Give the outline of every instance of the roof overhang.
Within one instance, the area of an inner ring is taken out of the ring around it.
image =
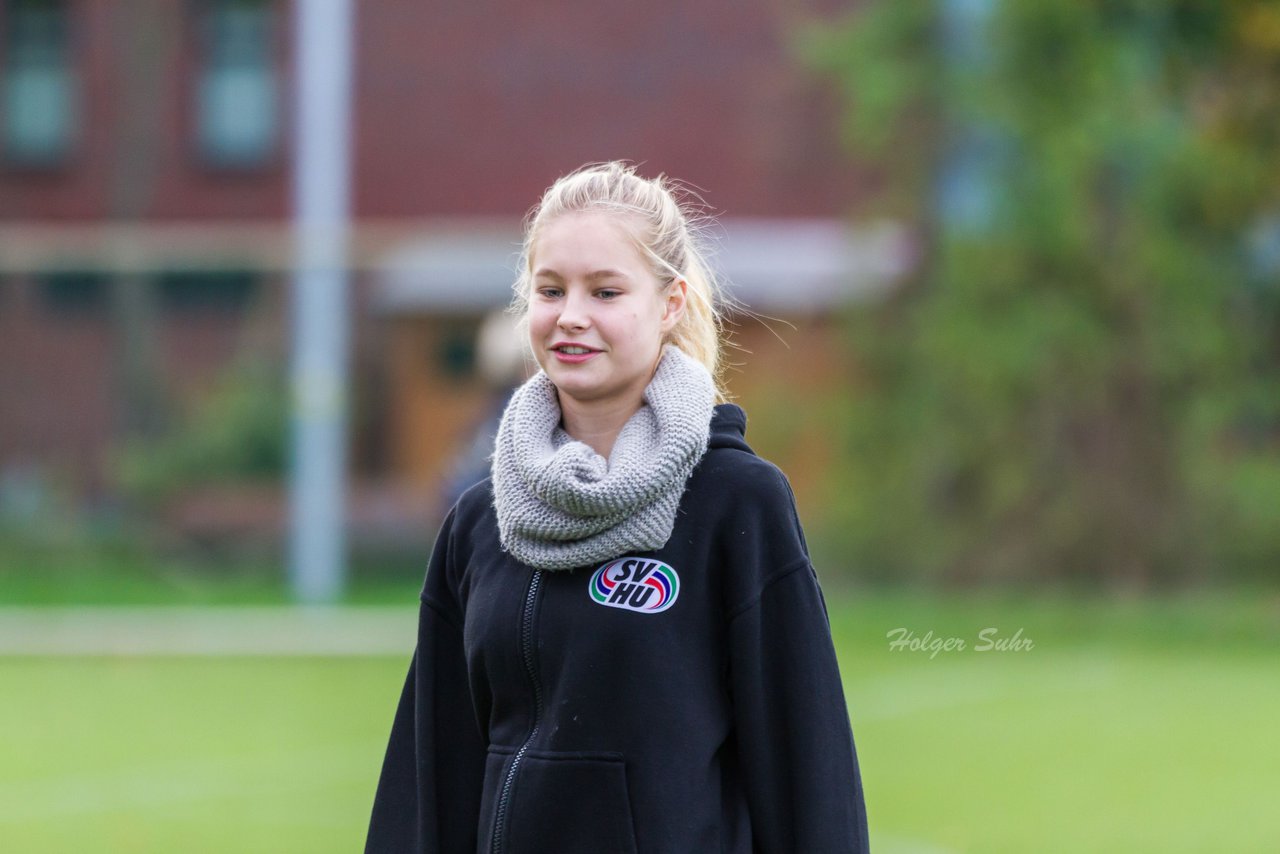
[[[845,304],[872,298],[888,289],[910,266],[911,243],[904,227],[888,222],[857,226],[833,219],[724,218],[711,236],[714,254],[710,260],[733,300],[754,311],[788,313],[823,313]],[[510,301],[519,258],[520,224],[484,221],[450,221],[390,249],[372,265],[372,308],[381,314],[474,314],[501,307]]]

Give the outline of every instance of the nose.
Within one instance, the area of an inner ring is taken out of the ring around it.
[[[561,304],[561,310],[557,320],[557,326],[562,329],[579,331],[589,326],[589,315],[584,297],[578,295],[571,289],[565,296]]]

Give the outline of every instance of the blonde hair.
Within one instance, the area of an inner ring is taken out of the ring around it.
[[[722,292],[709,264],[704,232],[711,222],[694,192],[664,175],[649,180],[635,174],[635,167],[618,160],[600,164],[589,164],[557,180],[525,218],[523,242],[511,311],[519,315],[521,333],[525,331],[532,286],[532,253],[542,229],[555,218],[572,213],[601,211],[621,214],[627,225],[626,230],[664,288],[682,278],[687,284],[685,309],[680,321],[664,338],[706,366],[714,381],[718,401],[728,399],[722,384],[721,348],[723,335]]]

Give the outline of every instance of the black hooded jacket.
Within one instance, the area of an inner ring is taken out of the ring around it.
[[[746,416],[736,405],[716,406],[709,449],[687,482],[672,535],[664,547],[569,571],[533,570],[500,549],[489,480],[464,493],[446,519],[434,548],[421,597],[417,647],[397,710],[374,804],[365,851],[522,854],[859,854],[868,850],[866,817],[855,751],[824,604],[786,479],[776,467],[756,456],[744,441]]]

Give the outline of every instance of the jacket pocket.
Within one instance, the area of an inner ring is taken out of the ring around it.
[[[637,854],[636,842],[624,762],[620,754],[553,753],[529,751],[521,760],[508,803],[508,824],[504,836],[509,854]]]

